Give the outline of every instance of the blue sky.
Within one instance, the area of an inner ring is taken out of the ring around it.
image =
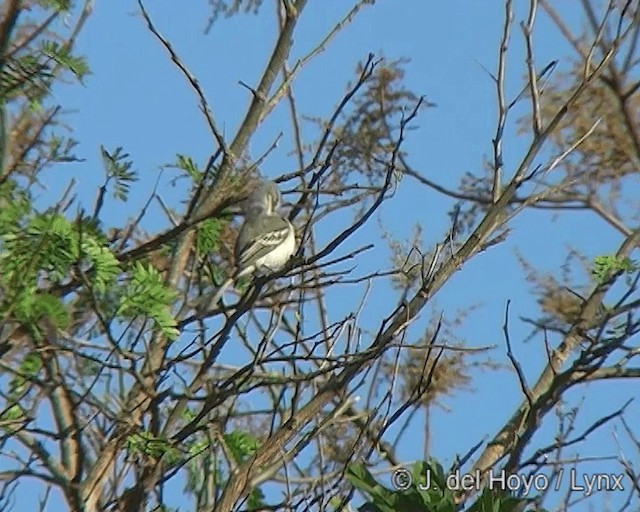
[[[480,174],[484,160],[491,155],[496,119],[495,85],[482,67],[495,70],[504,9],[502,2],[404,0],[400,2],[380,0],[362,12],[299,76],[294,89],[299,109],[305,116],[328,116],[340,100],[356,66],[370,52],[392,59],[410,57],[406,69],[408,86],[438,106],[424,111],[417,121],[420,129],[410,133],[405,146],[413,166],[440,184],[454,188],[465,171]],[[144,203],[162,165],[173,162],[178,152],[204,163],[214,146],[191,89],[145,26],[134,0],[96,2],[95,10],[79,40],[77,52],[86,55],[93,73],[84,86],[69,85],[56,89],[56,100],[73,112],[68,116],[85,163],[61,166],[48,171],[42,205],[58,198],[72,176],[78,181],[77,191],[84,205],[90,208],[103,178],[98,146],[112,149],[121,145],[130,153],[142,177],[128,206],[110,204],[106,221],[120,226]],[[515,255],[516,248],[539,267],[553,273],[563,262],[568,243],[592,256],[615,250],[621,238],[587,212],[556,221],[540,211],[523,213],[512,225],[513,232],[506,242],[474,258],[436,297],[433,308],[454,321],[457,309],[481,303],[463,324],[460,334],[472,346],[497,344],[499,348],[490,355],[493,361],[507,365],[501,330],[506,299],[512,299],[512,338],[517,355],[523,359],[526,376],[533,382],[546,358],[539,338],[522,344],[529,330],[517,321],[518,315],[533,315],[534,303]],[[247,15],[219,21],[207,36],[203,32],[209,11],[206,2],[158,0],[146,5],[158,29],[171,43],[206,92],[219,127],[231,138],[250,100],[248,91],[238,84],[239,79],[252,85],[258,78],[273,44],[276,22],[270,4],[259,16]],[[492,436],[522,399],[514,373],[503,371],[477,375],[472,391],[444,400],[449,411],[433,410],[432,454],[446,463],[486,436]],[[451,201],[404,178],[394,201],[383,207],[379,220],[398,238],[410,235],[414,222],[422,223],[426,248],[440,240],[448,226]],[[280,106],[260,129],[250,143],[251,156],[258,157],[282,130],[283,139],[261,168],[268,177],[295,170],[296,164],[290,153],[294,147],[287,109]],[[345,0],[310,1],[297,32],[292,60],[309,52],[346,11]],[[581,426],[621,406],[630,394],[629,387],[616,382],[595,384],[569,394],[574,398],[589,393]],[[535,37],[538,67],[560,58],[559,70],[567,69],[570,49],[544,16],[539,16]],[[512,97],[520,90],[525,72],[522,35],[517,24],[514,28],[507,78],[507,96]],[[354,240],[353,247],[373,239],[378,247],[359,263],[358,273],[387,268],[389,261],[375,221]],[[514,116],[505,131],[505,161],[507,174],[519,160],[529,141],[528,135],[517,136]],[[387,286],[376,286],[363,317],[372,329],[389,308]],[[607,428],[579,447],[581,455],[613,451],[611,429]],[[164,200],[178,208],[186,189],[170,186],[171,171],[164,172],[160,190]],[[351,219],[328,218],[319,235],[326,241]],[[361,296],[361,290],[354,290],[332,308],[336,320]],[[162,213],[155,205],[144,226],[153,231],[167,226]],[[407,461],[422,457],[410,440],[400,445],[400,456]],[[526,14],[524,2],[515,2],[518,23]],[[572,26],[580,25],[568,6],[563,4]],[[313,141],[313,126],[303,126],[308,141]],[[422,426],[410,434],[422,442]],[[636,404],[631,416],[640,412]],[[607,464],[606,471],[618,470]]]

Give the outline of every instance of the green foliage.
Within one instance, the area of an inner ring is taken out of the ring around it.
[[[446,485],[446,476],[442,466],[434,462],[416,462],[409,471],[396,471],[393,477],[395,489],[391,489],[377,481],[363,463],[354,464],[349,466],[345,474],[346,479],[357,489],[363,493],[369,500],[358,510],[370,512],[455,512],[459,509],[455,501],[453,492]],[[499,493],[485,488],[480,496],[466,511],[471,512],[519,512],[527,500],[513,496]]]
[[[70,71],[82,82],[82,81],[86,75],[90,74],[90,70],[85,59],[82,57],[74,56],[69,48],[61,45],[57,42],[51,41],[45,41],[42,46],[42,51],[48,56],[64,68]],[[63,6],[64,2],[57,2]]]
[[[187,464],[187,476],[185,488],[191,492],[197,492],[202,488],[206,478],[212,479],[215,486],[220,485],[222,472],[219,461],[212,452],[208,450],[209,444],[208,440],[203,439],[199,442],[194,443],[189,450],[191,458]]]
[[[152,319],[163,334],[171,339],[176,338],[179,333],[176,327],[175,319],[171,314],[169,308],[175,298],[175,292],[167,287],[164,283],[161,275],[155,267],[137,262],[130,271],[130,280],[124,294],[120,298],[117,314],[125,317],[132,318],[143,316]]]
[[[210,443],[208,438],[201,438],[190,443],[187,451],[189,458],[186,465],[187,478],[185,488],[192,492],[195,492],[202,487],[205,474],[210,472],[204,470],[204,466],[211,465],[211,458],[207,456]],[[217,479],[220,474],[219,470],[215,469],[212,474],[214,479]]]
[[[27,286],[35,286],[37,282],[36,278],[41,272],[45,272],[48,278],[55,281],[67,276],[71,266],[76,260],[74,253],[74,233],[71,224],[58,213],[36,214],[25,226],[24,232],[15,231],[6,233],[3,239],[3,244],[6,250],[0,263],[0,267],[3,276],[16,282],[20,282]]]
[[[117,277],[121,271],[118,261],[111,251],[105,246],[100,244],[95,238],[88,238],[83,240],[82,247],[83,253],[91,265],[92,271],[91,280],[94,291],[100,294],[105,294],[109,286],[115,283]]]
[[[175,464],[181,460],[181,455],[180,451],[165,439],[154,436],[146,431],[128,436],[126,442],[127,451],[131,454],[140,453],[151,457],[158,458],[164,456],[168,464]]]
[[[62,137],[55,133],[51,133],[46,141],[46,145],[49,151],[49,155],[48,157],[51,161],[60,162],[77,162],[82,161],[73,152],[74,148],[79,144],[76,140],[71,138]]]
[[[69,322],[69,316],[60,298],[47,293],[37,293],[39,283],[44,278],[52,282],[58,282],[68,277],[72,266],[80,260],[80,255],[78,237],[69,221],[57,213],[48,213],[35,215],[30,219],[24,220],[18,217],[18,213],[25,213],[29,209],[23,206],[10,206],[0,218],[0,288],[4,291],[5,299],[0,306],[0,313],[12,312],[13,316],[22,323],[29,326],[33,335],[39,337],[38,321],[45,318],[56,327],[65,328]]]
[[[212,218],[204,220],[199,226],[196,241],[196,250],[198,255],[203,256],[218,250],[220,235],[227,222],[225,219]]]
[[[519,497],[502,493],[485,488],[482,493],[472,506],[468,510],[468,512],[522,512],[530,501],[523,497]],[[545,509],[526,509],[532,512],[545,512]]]
[[[190,444],[188,450],[189,455],[193,457],[198,455],[204,452],[210,445],[209,440],[205,438],[194,441]]]
[[[191,420],[195,419],[196,415],[192,409],[188,407],[185,407],[180,414],[181,417],[188,422],[193,421]]]
[[[42,361],[38,353],[32,352],[26,355],[25,355],[19,366],[15,376],[10,382],[9,387],[10,393],[13,395],[19,395],[25,392],[30,379],[36,377],[42,366]]]
[[[197,165],[192,158],[178,153],[177,158],[176,167],[182,170],[192,179],[196,182],[200,180],[203,174],[202,171],[198,169]]]
[[[0,184],[0,243],[2,236],[10,232],[19,230],[21,221],[31,212],[31,202],[28,193],[18,187],[14,180],[9,179]]]
[[[26,412],[18,403],[14,403],[3,410],[0,414],[0,427],[6,434],[12,434],[16,432],[20,429],[27,418]]]
[[[199,457],[209,453],[209,440],[204,438],[191,444],[188,451],[193,460],[188,463],[186,488],[191,491],[196,491],[204,486],[204,479],[207,474],[213,479],[216,486],[222,484],[223,474],[214,456],[210,457]],[[255,437],[246,432],[237,430],[223,436],[228,451],[236,464],[240,464],[249,456],[253,455],[259,446],[258,442]],[[264,507],[264,494],[260,488],[254,488],[249,493],[247,503],[247,510],[258,510]]]
[[[15,300],[23,293],[31,294],[35,292],[39,278],[44,277],[53,282],[59,282],[69,278],[75,265],[90,274],[93,285],[98,293],[104,293],[108,285],[112,284],[120,272],[118,261],[108,248],[103,245],[103,241],[87,233],[80,233],[77,226],[56,211],[36,215],[26,222],[25,229],[21,230],[20,222],[9,215],[6,224],[0,226],[0,249],[5,249],[0,255],[0,282],[16,293]],[[48,311],[54,306],[50,299],[39,299],[41,308]],[[27,300],[22,306],[34,305]]]
[[[51,70],[47,63],[43,61],[39,55],[29,54],[6,59],[0,71],[0,97],[4,100],[9,100],[23,94],[33,100],[44,95],[48,90],[50,80],[52,76]]]
[[[10,100],[21,95],[29,97],[31,109],[37,112],[41,108],[40,99],[46,95],[55,76],[53,62],[57,63],[62,69],[70,70],[81,82],[90,71],[85,59],[74,55],[68,47],[52,40],[42,42],[39,49],[31,49],[31,52],[6,58],[0,70],[0,100]],[[49,1],[52,8],[59,11],[66,11],[69,7],[69,2],[61,0]]]
[[[59,298],[47,293],[36,293],[35,289],[23,289],[18,295],[14,297],[13,308],[13,316],[24,325],[29,325],[33,335],[40,338],[40,332],[37,324],[41,319],[45,319],[56,327],[64,329],[69,325],[69,315],[67,310],[62,302]]]
[[[138,263],[130,269],[128,285],[123,288],[115,286],[122,270],[118,261],[107,245],[106,239],[92,220],[82,219],[77,222],[70,221],[58,212],[48,212],[29,216],[30,210],[27,197],[18,195],[15,203],[4,199],[11,190],[6,184],[0,190],[0,206],[7,206],[0,210],[0,288],[4,294],[4,300],[0,306],[0,313],[11,312],[14,318],[32,329],[34,335],[38,335],[38,319],[46,318],[57,328],[66,328],[69,323],[69,315],[66,307],[59,297],[37,291],[44,279],[51,283],[67,282],[80,271],[98,299],[109,296],[116,299],[117,313],[125,318],[142,316],[150,318],[163,333],[172,338],[177,336],[174,319],[168,310],[175,297],[174,293],[164,285],[161,275],[154,267]]]
[[[71,265],[78,261],[78,247],[76,234],[71,223],[60,214],[55,212],[48,214],[35,216],[27,229],[28,241],[33,243],[36,247],[40,245],[38,253],[41,259],[39,264],[35,266],[38,271],[43,270],[47,271],[51,279],[58,281],[68,276]]]
[[[13,404],[2,412],[0,415],[0,422],[10,423],[16,422],[25,417],[25,412],[19,404]]]
[[[115,182],[113,193],[113,197],[124,202],[127,200],[131,184],[138,181],[137,172],[131,169],[133,164],[131,160],[129,159],[130,155],[124,151],[122,147],[118,147],[111,153],[102,146],[100,146],[101,153],[107,176],[107,183],[113,179]]]
[[[260,488],[253,488],[249,494],[247,502],[247,508],[250,510],[260,510],[265,507],[264,494]]]
[[[46,4],[51,8],[57,11],[59,11],[63,12],[68,11],[71,7],[71,0],[46,0]]]
[[[251,284],[252,280],[250,276],[243,276],[243,277],[237,280],[234,286],[238,290],[242,293],[245,293]]]
[[[410,473],[399,473],[394,476],[399,479],[395,484],[407,489],[401,492],[391,489],[378,482],[363,463],[348,466],[345,478],[357,489],[371,500],[365,505],[367,510],[378,512],[394,512],[398,510],[404,510],[408,512],[455,512],[455,504],[452,493],[444,485],[444,475],[441,467],[424,463],[415,463]],[[427,474],[430,474],[433,481],[428,489],[421,487],[417,484],[425,485]]]
[[[205,267],[206,273],[209,279],[209,282],[218,284],[223,282],[227,276],[227,272],[224,267],[216,265],[208,265]],[[245,276],[244,276],[237,281],[236,280],[235,289],[242,289],[242,286],[246,287],[251,281],[251,279]]]
[[[615,255],[603,255],[595,257],[594,264],[592,271],[592,275],[594,279],[598,284],[602,284],[606,282],[615,274],[619,272],[631,273],[636,271],[639,267],[638,264],[629,258],[618,259]]]
[[[238,430],[235,430],[230,433],[224,435],[224,440],[227,446],[230,451],[235,463],[240,464],[244,462],[246,458],[255,454],[260,445],[258,440],[251,434],[247,432]]]

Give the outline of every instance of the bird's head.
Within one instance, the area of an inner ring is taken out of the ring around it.
[[[271,181],[260,181],[256,186],[247,199],[245,211],[249,215],[254,212],[270,215],[274,214],[279,208],[281,204],[281,192],[275,183]]]

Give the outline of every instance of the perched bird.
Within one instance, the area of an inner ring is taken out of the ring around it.
[[[234,254],[236,267],[234,274],[222,284],[212,299],[201,302],[197,309],[200,314],[216,305],[227,288],[240,278],[248,274],[265,275],[275,272],[284,266],[296,250],[295,231],[289,220],[278,213],[281,202],[281,192],[273,181],[260,181],[245,202],[244,211],[245,218],[237,237]]]

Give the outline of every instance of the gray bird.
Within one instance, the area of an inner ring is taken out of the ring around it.
[[[244,207],[245,220],[239,231],[236,241],[234,254],[236,266],[234,274],[223,283],[211,300],[205,300],[197,307],[198,313],[202,313],[216,305],[228,287],[240,278],[248,274],[265,275],[275,272],[284,266],[296,250],[295,231],[289,220],[278,213],[281,202],[281,192],[273,181],[260,181],[246,200]]]

